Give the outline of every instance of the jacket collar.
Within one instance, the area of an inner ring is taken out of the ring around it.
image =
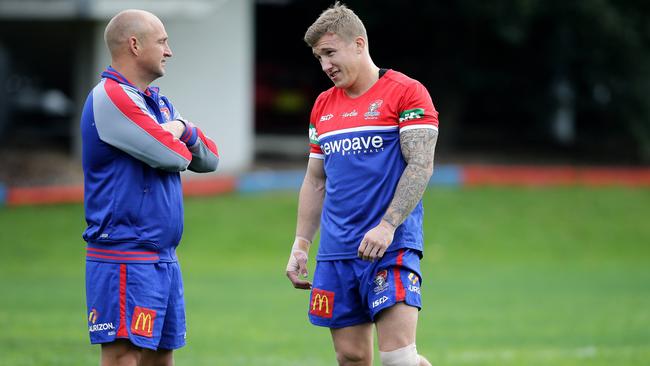
[[[102,78],[108,78],[113,80],[121,84],[129,85],[144,94],[148,96],[152,96],[152,94],[158,94],[160,88],[150,86],[143,92],[139,90],[139,88],[132,83],[123,75],[111,66],[108,66],[105,71],[102,72],[101,75]]]

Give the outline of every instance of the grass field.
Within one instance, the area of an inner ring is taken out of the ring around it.
[[[436,365],[650,365],[650,190],[565,188],[541,189],[492,188],[470,189],[431,188],[425,196],[426,224],[423,295],[424,309],[420,314],[418,349]],[[296,205],[296,192],[242,196],[224,196],[186,200],[186,233],[179,252],[184,273],[188,319],[188,345],[176,353],[177,365],[335,365],[328,330],[311,326],[306,319],[308,293],[293,289],[283,274],[294,228]],[[88,344],[84,290],[84,245],[80,236],[84,226],[82,207],[78,205],[0,209],[0,365],[98,365],[99,348]]]

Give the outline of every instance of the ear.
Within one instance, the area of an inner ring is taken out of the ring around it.
[[[135,55],[139,55],[140,47],[140,45],[136,37],[135,36],[131,36],[128,40],[128,44],[130,52]]]
[[[364,38],[360,36],[356,37],[354,41],[357,54],[361,54],[366,49],[367,45],[365,38]]]

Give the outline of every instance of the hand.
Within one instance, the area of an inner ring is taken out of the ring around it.
[[[311,243],[307,240],[303,238],[297,237],[294,242],[286,269],[286,275],[293,284],[294,288],[301,289],[311,289],[312,285],[306,278],[308,277],[307,264],[309,247]]]
[[[183,134],[185,131],[185,125],[183,122],[176,120],[171,120],[171,121],[164,123],[160,125],[163,129],[173,134],[176,138],[180,139],[180,138]]]
[[[395,227],[383,220],[378,225],[366,233],[359,246],[358,251],[358,256],[365,260],[373,261],[382,258],[390,244],[392,243],[394,235]]]

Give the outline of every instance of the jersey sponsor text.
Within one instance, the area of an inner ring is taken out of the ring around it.
[[[371,153],[383,151],[383,138],[380,136],[374,135],[376,136],[371,136],[348,138],[331,141],[322,144],[322,149],[325,155],[329,155],[339,153],[342,155],[364,153]]]

